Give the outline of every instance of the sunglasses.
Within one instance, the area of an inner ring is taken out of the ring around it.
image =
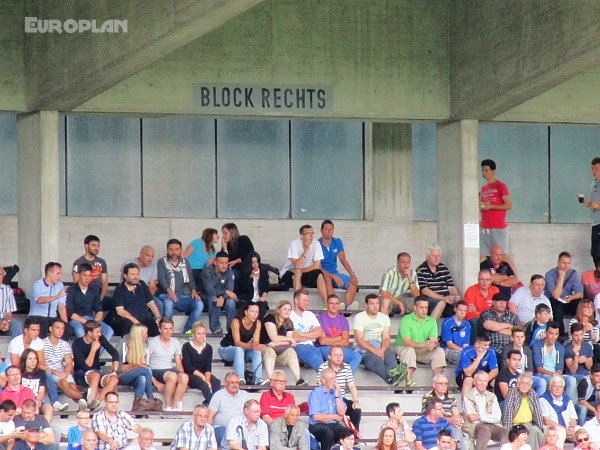
[[[578,439],[577,442],[578,443],[587,442],[589,441],[589,437],[585,437],[585,438]]]

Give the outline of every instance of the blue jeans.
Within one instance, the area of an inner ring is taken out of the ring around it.
[[[84,324],[74,320],[70,320],[69,325],[73,331],[76,338],[85,336]],[[109,341],[114,334],[113,330],[110,326],[103,322],[100,322],[102,333],[102,335]],[[89,320],[93,320],[93,316],[81,316]]]
[[[320,366],[324,361],[324,359],[319,349],[313,345],[307,344],[300,344],[295,347],[299,360],[309,365],[314,370],[318,371]]]
[[[152,373],[149,368],[141,367],[137,367],[121,374],[119,377],[119,384],[133,386],[135,391],[135,397],[143,397],[145,392],[147,398],[154,398],[152,380]]]
[[[234,346],[227,347],[219,347],[218,352],[222,359],[228,361],[233,361],[234,369],[240,378],[245,378],[245,366],[246,362],[251,362],[252,370],[254,373],[254,380],[255,384],[259,379],[262,380],[262,355],[260,351],[256,350],[246,349]]]
[[[51,403],[55,404],[53,403],[59,400],[58,393],[58,389],[55,381],[51,373],[50,372],[46,372],[46,385],[47,393]]]
[[[532,377],[532,387],[538,396],[539,397],[540,397],[546,392],[547,388],[547,381],[543,378],[537,375]]]
[[[355,373],[359,366],[363,358],[363,357],[360,353],[353,350],[348,347],[342,347],[344,354],[344,362],[350,365],[353,373]],[[318,347],[324,360],[328,360],[329,349],[330,351],[331,346],[322,346]]]
[[[225,308],[226,318],[226,329],[230,328],[231,321],[235,318],[236,310],[236,301],[225,296],[224,306],[220,308],[215,305],[216,297],[208,298],[209,312],[208,310],[209,318],[209,326],[212,333],[214,333],[218,330],[222,328],[219,319],[221,308]]]
[[[227,427],[225,426],[214,426],[215,439],[216,439],[217,444],[217,448],[222,448],[221,443],[223,439],[225,436]]]
[[[168,294],[160,294],[155,301],[157,304],[162,316],[165,317],[172,318],[173,316],[174,309],[181,312],[188,314],[188,318],[184,326],[184,332],[192,329],[192,325],[200,319],[200,316],[203,310],[203,304],[201,300],[196,300],[189,296],[177,293],[178,299],[177,303],[170,299],[169,300]]]

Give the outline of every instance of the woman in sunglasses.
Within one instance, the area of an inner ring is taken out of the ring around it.
[[[510,428],[508,438],[509,438],[509,442],[502,445],[500,450],[531,450],[531,446],[527,444],[529,436],[528,429],[523,425],[519,424],[514,426]]]
[[[597,450],[600,448],[596,444],[591,441],[589,436],[588,431],[583,428],[579,428],[574,434],[576,446],[573,450]]]

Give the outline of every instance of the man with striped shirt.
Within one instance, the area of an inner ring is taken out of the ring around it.
[[[441,249],[437,244],[428,248],[425,261],[416,268],[418,283],[422,294],[428,298],[429,302],[429,308],[428,312],[431,317],[437,319],[442,316],[447,317],[453,315],[452,304],[460,299],[458,292],[448,268],[441,261]]]
[[[23,329],[21,322],[12,317],[13,314],[17,309],[14,293],[10,285],[3,284],[5,273],[4,268],[0,266],[0,335],[9,335],[13,338],[21,334]]]
[[[406,311],[411,309],[412,303],[407,305],[406,303],[409,298],[417,297],[420,293],[416,270],[411,269],[411,255],[406,252],[402,252],[397,255],[397,262],[395,266],[390,268],[383,276],[379,292],[381,303],[380,311],[384,314],[395,313],[406,314]]]

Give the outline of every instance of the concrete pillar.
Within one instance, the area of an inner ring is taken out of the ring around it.
[[[437,125],[437,187],[438,219],[437,223],[438,243],[443,248],[442,261],[448,265],[461,295],[463,295],[466,287],[475,283],[479,265],[479,251],[477,239],[477,248],[465,248],[464,233],[464,224],[479,224],[478,195],[478,120],[463,120],[461,121]]]
[[[34,281],[42,276],[43,267],[46,262],[59,259],[59,118],[57,111],[43,111],[29,114],[22,114],[17,117],[18,215],[18,263],[20,267],[19,284],[29,296]]]

